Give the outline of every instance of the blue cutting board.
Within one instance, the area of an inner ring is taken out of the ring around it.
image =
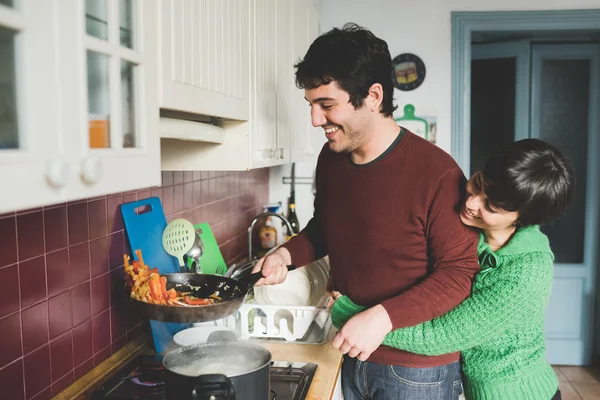
[[[176,273],[181,272],[177,259],[166,252],[162,244],[162,235],[167,223],[159,197],[152,197],[143,200],[122,204],[121,211],[128,240],[132,253],[133,258],[136,259],[135,250],[140,248],[145,263],[151,268],[157,268],[161,274]],[[169,323],[151,320],[150,321],[156,351],[161,354],[171,342],[174,334],[189,327],[191,324]]]

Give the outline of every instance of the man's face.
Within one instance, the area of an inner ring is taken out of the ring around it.
[[[335,81],[326,85],[322,85],[314,89],[305,89],[305,98],[310,103],[312,123],[314,127],[322,127],[329,144],[330,149],[335,152],[351,152],[357,149],[364,144],[367,132],[372,115],[365,106],[355,110],[350,101],[350,97],[348,93],[340,88]]]

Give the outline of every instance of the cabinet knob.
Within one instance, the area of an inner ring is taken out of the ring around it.
[[[101,169],[100,160],[96,157],[89,157],[84,160],[82,167],[82,174],[81,176],[84,182],[88,184],[92,184],[96,183],[100,180],[101,176]]]
[[[64,186],[67,182],[70,174],[69,165],[66,161],[57,159],[53,159],[48,164],[47,175],[47,179],[50,184],[55,187],[59,188]]]

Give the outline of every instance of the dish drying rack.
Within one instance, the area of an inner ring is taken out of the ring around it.
[[[235,330],[240,339],[276,340],[299,343],[320,344],[325,342],[331,325],[330,315],[326,307],[327,298],[325,294],[315,306],[276,305],[254,304],[251,300],[242,305],[238,312],[233,315],[223,319],[215,321],[215,325]]]

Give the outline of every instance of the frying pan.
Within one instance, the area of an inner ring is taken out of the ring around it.
[[[130,302],[135,306],[137,310],[149,319],[166,322],[191,323],[213,321],[230,316],[237,312],[244,302],[249,291],[262,276],[261,271],[244,277],[238,280],[218,275],[187,273],[179,273],[165,274],[167,290],[173,288],[180,292],[189,292],[196,298],[207,298],[212,294],[217,292],[221,300],[216,300],[214,304],[191,306],[175,306],[151,304],[129,297]],[[288,271],[292,271],[297,267],[288,264]]]

